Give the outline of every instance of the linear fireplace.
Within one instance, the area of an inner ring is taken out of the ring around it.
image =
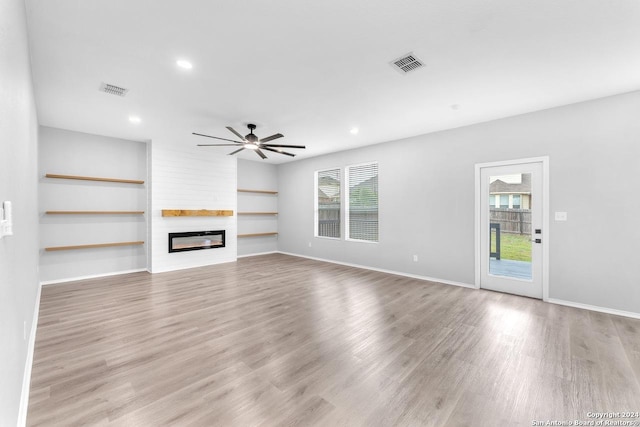
[[[225,247],[225,230],[216,230],[214,231],[203,231],[174,233],[169,233],[169,253],[197,250],[218,248]]]

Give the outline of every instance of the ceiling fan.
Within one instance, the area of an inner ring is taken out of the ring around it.
[[[290,145],[268,144],[271,141],[285,136],[279,133],[260,139],[253,132],[256,128],[256,124],[248,124],[247,126],[251,132],[247,135],[243,136],[230,126],[225,127],[231,132],[238,137],[241,141],[232,140],[193,132],[193,135],[200,136],[233,142],[235,144],[198,144],[198,146],[229,146],[238,147],[238,149],[228,154],[233,155],[246,149],[254,150],[262,159],[267,159],[266,155],[261,150],[269,151],[294,157],[294,154],[283,151],[282,148],[288,148],[305,149],[305,146],[297,145]]]

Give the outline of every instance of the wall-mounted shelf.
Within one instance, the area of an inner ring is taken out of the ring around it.
[[[245,227],[241,226],[238,228],[252,228],[251,226],[252,220],[248,218],[261,216],[266,217],[276,217],[279,213],[276,211],[263,211],[257,209],[272,209],[277,207],[273,204],[277,202],[277,197],[267,197],[268,201],[263,197],[260,198],[261,201],[266,203],[258,203],[258,199],[251,197],[243,197],[243,207],[250,209],[249,210],[238,212],[238,216],[243,216],[244,218]],[[278,191],[246,189],[236,189],[240,193],[248,193],[256,195],[278,196]],[[262,237],[271,236],[278,236],[278,231],[268,232],[247,233],[237,234],[238,238]],[[274,225],[267,227],[273,229]]]
[[[143,180],[120,179],[116,178],[95,177],[83,176],[65,175],[57,174],[51,174],[47,173],[44,177],[50,178],[63,179],[80,180],[89,181],[112,182],[119,183],[140,184],[144,184]]]
[[[144,214],[144,211],[46,211],[45,214],[52,215],[113,215],[111,214],[120,215],[128,215],[126,214],[137,215]]]
[[[238,212],[238,215],[276,215],[279,213],[277,212]]]
[[[238,192],[256,193],[261,194],[267,194],[276,195],[279,193],[276,191],[261,190],[241,189],[237,189]]]
[[[200,217],[223,216],[233,216],[233,210],[204,210],[206,209],[198,210],[188,210],[166,209],[162,209],[162,217],[185,217],[189,216],[194,217]]]
[[[121,242],[107,243],[95,244],[79,245],[67,246],[49,247],[43,248],[47,251],[56,251],[71,250],[82,249],[99,248],[110,247],[125,246],[140,245],[144,244],[144,241],[134,241],[130,242]]]

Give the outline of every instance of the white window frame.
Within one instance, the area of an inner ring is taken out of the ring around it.
[[[344,166],[344,183],[343,188],[346,190],[342,191],[344,194],[344,231],[345,241],[374,244],[378,244],[380,239],[380,223],[379,219],[380,210],[379,183],[378,184],[378,240],[376,241],[357,239],[350,238],[350,222],[349,218],[350,204],[349,171],[350,168],[375,164],[378,166],[378,178],[380,170],[378,160]]]
[[[333,240],[342,240],[344,218],[343,220],[344,189],[344,184],[342,168],[338,167],[322,168],[314,172],[314,237],[317,238]],[[323,236],[319,235],[319,212],[318,195],[319,187],[318,185],[319,173],[333,170],[338,170],[340,178],[340,237]]]

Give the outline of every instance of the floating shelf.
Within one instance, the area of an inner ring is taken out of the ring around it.
[[[63,179],[80,180],[91,181],[112,182],[121,183],[140,184],[144,184],[144,180],[134,180],[126,179],[110,178],[98,177],[78,176],[70,175],[50,174],[46,174],[45,177],[50,178]]]
[[[233,216],[233,210],[204,210],[206,209],[198,210],[180,210],[162,209],[162,217],[182,217],[189,216],[193,217],[214,216]]]
[[[273,236],[279,234],[276,232],[268,232],[264,233],[260,233],[244,234],[238,234],[237,237],[249,237],[268,236]]]
[[[43,248],[47,251],[58,251],[69,250],[82,249],[99,248],[110,247],[125,246],[140,245],[144,244],[144,241],[134,241],[130,242],[125,242],[105,243],[97,244],[77,245],[69,246],[49,247]]]
[[[276,215],[279,213],[277,212],[238,212],[238,215]]]
[[[237,189],[238,192],[256,193],[263,194],[270,194],[275,195],[279,193],[276,191],[261,190],[241,189]]]
[[[54,215],[105,215],[118,214],[116,215],[125,214],[123,215],[130,214],[135,215],[144,214],[144,211],[46,211],[45,214]]]

